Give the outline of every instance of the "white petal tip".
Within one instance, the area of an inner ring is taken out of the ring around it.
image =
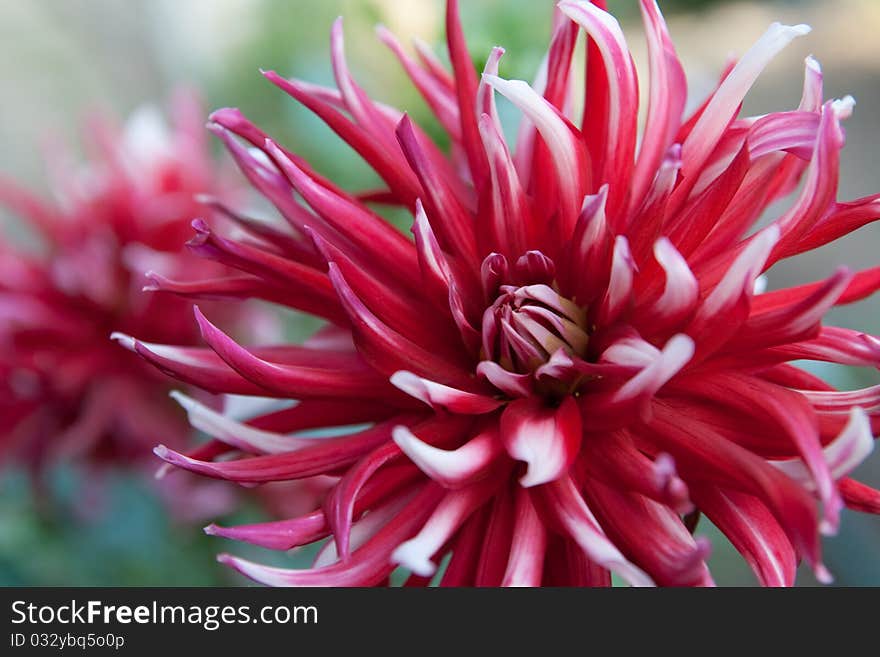
[[[407,541],[396,548],[391,557],[391,561],[400,565],[408,569],[414,574],[421,577],[429,577],[433,575],[436,570],[435,564],[430,561],[424,554],[417,543],[413,541]]]
[[[688,334],[680,333],[675,335],[670,339],[665,348],[671,349],[680,352],[683,360],[687,363],[693,355],[695,350],[695,341]]]
[[[826,536],[835,536],[838,532],[838,528],[837,524],[830,521],[824,518],[819,525],[819,531],[821,535]]]
[[[762,294],[767,290],[768,284],[768,280],[767,276],[762,274],[756,278],[754,283],[753,290],[753,295],[758,295]]]
[[[620,563],[613,562],[606,565],[610,570],[618,575],[633,587],[640,588],[654,587],[657,585],[650,576],[639,568],[628,562]]]
[[[406,453],[407,448],[416,438],[408,428],[404,426],[395,426],[392,430],[392,440]]]
[[[548,476],[548,473],[537,472],[530,464],[525,474],[519,480],[519,484],[524,488],[529,488],[544,484],[549,483],[555,480],[558,476]]]
[[[178,390],[173,390],[169,392],[169,396],[183,408],[187,411],[193,410],[196,406],[197,402],[185,394]]]
[[[781,32],[792,36],[792,38],[806,35],[812,31],[812,26],[805,24],[788,25],[777,22],[773,22],[768,30],[773,31]]]
[[[834,579],[833,575],[828,570],[823,564],[817,564],[814,568],[814,574],[816,578],[820,583],[825,584],[829,584],[833,583]]]
[[[133,337],[121,332],[112,332],[110,335],[110,339],[116,342],[130,351],[136,351],[136,341]]]
[[[394,373],[389,379],[390,383],[405,393],[413,397],[424,401],[425,396],[424,391],[424,386],[420,378],[412,372],[401,370]]]
[[[416,375],[411,372],[404,370],[400,370],[392,374],[390,378],[390,382],[395,385],[408,383],[418,379]]]
[[[852,115],[857,102],[854,97],[850,95],[847,95],[842,98],[832,101],[832,109],[839,119],[848,119]]]

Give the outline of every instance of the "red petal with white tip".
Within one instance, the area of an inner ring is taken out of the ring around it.
[[[495,427],[488,429],[467,441],[464,445],[454,450],[445,450],[434,447],[422,441],[408,428],[401,426],[394,429],[392,433],[393,439],[400,449],[428,476],[448,488],[457,488],[474,483],[488,473],[504,450]]]
[[[565,474],[576,456],[581,443],[581,416],[573,397],[566,397],[558,408],[547,407],[542,400],[534,398],[523,399],[512,402],[505,408],[501,418],[501,439],[511,458],[525,462],[528,466],[526,473],[520,480],[521,486],[530,487],[553,481]]]

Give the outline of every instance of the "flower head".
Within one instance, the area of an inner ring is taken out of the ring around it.
[[[233,241],[197,222],[193,249],[246,272],[259,296],[318,315],[328,324],[302,346],[243,347],[196,311],[207,349],[133,343],[144,358],[184,381],[212,390],[300,400],[295,406],[239,424],[194,403],[187,406],[192,422],[214,436],[209,457],[156,448],[166,462],[209,476],[247,484],[330,476],[328,490],[308,514],[273,523],[207,530],[214,534],[283,550],[329,537],[310,570],[274,569],[226,555],[220,559],[261,583],[285,585],[371,585],[383,583],[399,564],[411,572],[410,583],[428,583],[446,558],[443,585],[608,585],[613,572],[632,584],[711,585],[707,542],[691,533],[703,513],[725,533],[765,585],[791,585],[801,558],[824,580],[819,534],[835,532],[842,506],[877,512],[880,494],[847,477],[872,448],[880,407],[877,388],[840,392],[790,362],[807,359],[875,368],[880,362],[880,340],[857,331],[821,325],[827,309],[866,297],[880,285],[880,270],[834,272],[827,280],[759,294],[758,277],[775,263],[831,241],[878,217],[880,196],[844,203],[836,201],[839,151],[853,100],[824,101],[819,66],[808,58],[803,98],[798,108],[758,117],[739,117],[742,98],[771,57],[809,28],[775,24],[723,77],[717,88],[693,114],[685,117],[686,78],[655,2],[641,0],[650,61],[646,121],[639,140],[637,74],[618,22],[595,2],[559,2],[551,44],[535,84],[498,77],[500,47],[490,53],[481,77],[473,70],[453,0],[446,9],[450,72],[422,45],[412,58],[388,31],[379,30],[451,138],[450,154],[443,153],[407,115],[370,99],[346,66],[341,21],[331,30],[335,90],[265,72],[268,79],[322,118],[383,180],[383,189],[356,195],[340,188],[230,108],[213,113],[211,123],[253,185],[276,206],[289,225],[286,233]],[[514,151],[505,139],[495,104],[499,93],[524,113]],[[581,31],[587,36],[584,110],[575,116],[574,46]],[[413,213],[412,241],[376,213],[377,204],[402,206]],[[771,202],[793,194],[789,208],[761,230],[750,230]],[[317,438],[301,433],[317,427],[339,427],[337,436]]]
[[[114,330],[136,332],[150,339],[195,344],[199,337],[188,318],[190,302],[173,295],[144,295],[141,288],[165,281],[165,276],[212,277],[224,270],[218,264],[178,253],[190,230],[191,217],[207,209],[194,196],[224,189],[224,176],[211,159],[204,134],[201,106],[189,93],[182,93],[175,99],[172,128],[167,127],[159,111],[148,107],[135,113],[122,130],[105,119],[96,119],[83,132],[92,156],[87,164],[70,164],[61,148],[51,148],[49,162],[54,198],[42,200],[10,180],[0,178],[0,204],[31,227],[39,244],[30,249],[14,245],[11,238],[0,246],[0,416],[0,454],[37,470],[56,458],[80,457],[91,465],[111,462],[126,465],[135,458],[143,465],[158,432],[180,447],[191,432],[184,415],[168,395],[168,380],[107,337]],[[236,309],[218,309],[228,318]],[[156,270],[144,278],[144,269]]]

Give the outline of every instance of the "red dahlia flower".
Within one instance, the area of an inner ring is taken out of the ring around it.
[[[880,196],[844,203],[835,200],[843,120],[851,113],[852,99],[823,102],[820,69],[808,58],[803,100],[794,110],[739,119],[741,100],[769,59],[808,27],[773,24],[692,116],[683,120],[686,80],[656,3],[641,0],[650,58],[647,121],[637,144],[637,77],[621,28],[597,3],[561,1],[548,54],[534,85],[497,77],[502,48],[492,50],[481,78],[474,72],[452,0],[446,17],[451,73],[424,47],[412,59],[384,29],[381,33],[452,138],[448,157],[407,116],[368,97],[346,69],[341,22],[331,31],[336,90],[266,73],[268,79],[317,114],[376,170],[386,186],[358,196],[341,189],[230,108],[214,113],[210,123],[255,187],[272,201],[290,225],[288,233],[235,242],[197,221],[193,250],[247,272],[254,294],[321,316],[329,323],[305,344],[250,348],[235,343],[197,310],[195,315],[208,349],[130,342],[135,351],[164,371],[208,390],[300,400],[297,405],[240,424],[186,399],[191,422],[216,438],[194,456],[157,447],[166,462],[212,477],[248,484],[325,476],[331,486],[310,512],[288,520],[234,528],[208,527],[209,533],[283,550],[328,538],[311,570],[274,569],[226,555],[220,559],[261,583],[284,585],[371,585],[385,583],[398,564],[411,571],[410,583],[427,584],[443,558],[442,585],[608,585],[613,572],[634,585],[711,585],[705,540],[691,536],[697,514],[704,514],[724,532],[766,585],[791,585],[801,558],[826,582],[819,536],[837,530],[841,507],[880,511],[880,494],[846,476],[870,452],[880,416],[880,388],[840,392],[789,362],[808,359],[875,368],[880,362],[880,340],[853,330],[821,326],[822,317],[833,305],[861,300],[880,286],[879,269],[856,273],[842,267],[826,280],[762,294],[756,288],[757,277],[775,263],[831,241],[878,217]],[[580,30],[588,37],[583,116],[573,117],[573,49]],[[512,153],[499,124],[495,91],[521,109],[525,117]],[[412,242],[370,208],[378,203],[402,206],[414,215]],[[791,207],[764,229],[749,230],[772,201],[795,192]],[[347,427],[328,439],[300,434],[315,427]],[[207,296],[225,294],[223,286],[198,283]]]
[[[168,275],[208,276],[224,268],[196,257],[179,255],[180,246],[189,234],[192,215],[206,211],[194,195],[222,189],[222,177],[212,161],[204,135],[201,105],[182,93],[174,106],[174,128],[169,130],[156,110],[144,109],[134,115],[122,131],[104,121],[95,121],[87,133],[92,159],[87,165],[62,166],[59,150],[52,150],[50,164],[54,179],[54,202],[41,200],[11,181],[0,179],[0,203],[30,224],[40,242],[38,249],[17,248],[11,240],[0,244],[0,454],[37,470],[54,458],[84,457],[87,464],[144,462],[159,432],[180,447],[191,432],[184,415],[168,397],[168,380],[107,338],[113,329],[136,331],[153,339],[195,344],[199,336],[188,319],[189,303],[180,297],[143,295],[144,269],[153,268]]]

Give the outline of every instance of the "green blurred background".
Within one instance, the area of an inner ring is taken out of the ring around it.
[[[263,79],[259,67],[325,84],[333,82],[328,53],[329,27],[336,15],[344,15],[349,63],[362,85],[377,98],[405,109],[426,122],[427,108],[405,80],[395,60],[374,37],[373,26],[381,22],[404,39],[413,35],[435,45],[443,39],[443,0],[0,0],[0,79],[4,84],[0,109],[0,169],[37,189],[45,188],[39,144],[52,135],[76,142],[77,124],[87,112],[101,106],[123,116],[142,104],[164,100],[181,83],[200,88],[209,109],[236,105],[277,139],[310,159],[319,170],[353,189],[372,182],[371,173],[319,122]],[[280,555],[203,536],[196,521],[170,518],[150,482],[118,472],[90,499],[83,499],[90,473],[61,465],[50,476],[46,505],[32,500],[22,473],[6,472],[0,478],[0,585],[203,585],[244,583],[214,562],[213,554],[226,549],[271,563],[303,565],[308,555]],[[842,163],[841,199],[880,192],[880,39],[880,0],[737,2],[705,0],[660,0],[686,69],[694,102],[711,88],[729,52],[742,54],[773,20],[811,23],[814,33],[794,44],[773,62],[747,99],[745,112],[754,114],[794,107],[800,94],[804,56],[812,52],[823,65],[828,97],[852,93],[859,104],[847,126],[848,144]],[[496,44],[506,48],[501,75],[531,80],[548,40],[552,2],[548,0],[462,0],[465,28],[476,64]],[[846,512],[839,537],[826,542],[827,562],[840,585],[880,585],[880,519]],[[771,288],[819,278],[842,262],[858,268],[876,265],[880,230],[870,227],[834,245],[775,268],[770,275]],[[719,584],[754,584],[746,565],[712,528],[702,523],[699,531],[713,538],[712,568]],[[875,333],[880,332],[876,300],[834,311],[832,322]],[[640,70],[644,70],[644,48],[636,0],[618,0],[611,3],[624,24]],[[843,388],[880,383],[877,373],[825,367],[819,373]],[[880,458],[875,456],[856,473],[869,483],[880,486]],[[247,504],[233,517],[218,519],[228,523],[257,520],[263,514],[255,504]],[[798,583],[814,583],[804,571]]]

